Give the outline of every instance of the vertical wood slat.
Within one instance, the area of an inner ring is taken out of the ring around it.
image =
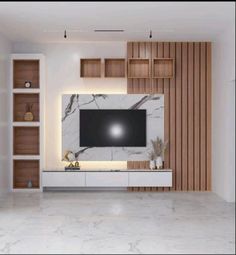
[[[175,190],[176,172],[176,161],[175,157],[176,145],[176,138],[175,134],[176,124],[175,112],[176,104],[175,100],[176,96],[176,92],[175,75],[170,81],[170,98],[169,102],[170,106],[169,105],[170,113],[170,138],[169,143],[170,163],[170,167],[172,170],[172,186],[171,190]],[[171,42],[170,45],[170,57],[175,59],[175,50],[176,46],[175,42]]]
[[[182,88],[181,92],[182,96],[181,102],[182,108],[182,124],[181,128],[182,136],[181,135],[182,141],[181,147],[182,149],[182,176],[181,180],[182,186],[182,190],[187,190],[187,183],[188,177],[187,168],[188,160],[187,156],[188,152],[188,146],[187,148],[188,142],[188,132],[187,127],[188,115],[187,117],[188,111],[188,90],[187,77],[188,79],[187,73],[188,61],[187,63],[188,57],[188,50],[187,46],[188,46],[186,42],[182,43]]]
[[[207,163],[206,168],[207,166],[207,190],[210,191],[211,191],[211,171],[212,163],[211,159],[212,155],[211,150],[212,152],[211,146],[212,142],[211,131],[212,126],[211,125],[211,102],[212,104],[211,96],[212,92],[211,77],[211,43],[208,42],[207,45],[207,69],[207,78],[206,82],[207,82],[206,86],[207,100],[207,123],[207,148],[206,157]]]
[[[182,129],[181,125],[182,115],[182,107],[181,109],[182,97],[181,93],[182,91],[182,61],[181,57],[182,53],[182,45],[179,41],[176,44],[176,190],[181,190],[182,186],[181,182],[182,180],[182,164],[181,166],[182,160],[182,143],[181,139],[182,135]]]
[[[200,58],[200,190],[204,191],[205,190],[206,178],[206,150],[206,73],[205,69],[206,65],[206,54],[205,56],[206,51],[205,47],[205,43],[200,43],[200,53],[201,51]]]
[[[200,43],[196,42],[195,44],[194,42],[194,190],[199,190],[200,176],[200,125],[200,80],[199,82],[200,74]]]
[[[165,167],[170,166],[173,170],[173,186],[171,190],[211,190],[211,43],[201,43],[197,42],[183,43],[179,42],[163,43],[156,42],[150,43],[136,43],[128,44],[128,57],[151,57],[146,54],[152,52],[152,58],[159,57],[170,57],[175,59],[176,71],[175,77],[171,79],[153,79],[152,86],[150,82],[146,82],[147,79],[128,79],[128,93],[164,93],[165,97],[165,138],[169,137],[170,145],[165,161]],[[140,162],[128,162],[128,169],[132,164],[132,168],[148,168],[148,161],[142,161]],[[160,191],[164,189],[160,188],[135,188],[128,190],[145,191]],[[147,44],[151,47],[148,51]]]
[[[157,58],[157,48],[158,42],[153,42],[152,45],[152,59]],[[152,93],[158,93],[158,83],[157,79],[153,79],[152,82]],[[152,69],[153,67],[153,62],[152,64]]]
[[[193,137],[194,125],[193,121],[194,115],[193,108],[194,110],[194,104],[193,106],[194,101],[193,78],[194,71],[193,66],[193,61],[194,61],[193,57],[193,53],[194,47],[193,49],[193,44],[192,42],[188,44],[188,96],[188,113],[187,111],[188,117],[188,156],[187,154],[188,162],[188,190],[192,191],[194,188],[194,154],[193,156],[194,150],[194,142]]]
[[[163,79],[164,81],[164,131],[165,129],[164,136],[164,141],[169,141],[170,139],[170,134],[169,136],[170,128],[170,109],[169,105],[170,105],[169,99],[170,95],[169,96],[170,90],[170,80],[168,79]],[[169,159],[170,161],[169,152],[169,146],[168,146],[165,153],[164,158],[164,166],[165,168],[169,168]],[[170,54],[170,46],[168,42],[165,42],[164,45],[164,56],[165,58],[169,58]],[[164,188],[164,191],[168,191],[170,189],[168,188]]]
[[[158,50],[157,48],[157,57],[159,58],[163,58],[164,56],[164,44],[163,42],[159,42],[157,46]],[[163,80],[165,79],[160,78],[158,80],[157,78],[158,88],[158,93],[164,93],[164,82]]]
[[[129,59],[130,58],[132,58],[132,50],[133,44],[132,42],[128,42],[127,45],[127,64]],[[133,79],[127,79],[127,93],[132,93],[133,87]],[[128,74],[128,65],[127,65],[127,69],[126,73]]]

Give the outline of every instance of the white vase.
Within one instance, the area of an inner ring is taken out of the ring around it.
[[[153,170],[155,169],[156,165],[155,160],[150,160],[149,165],[150,169]]]
[[[160,157],[159,155],[156,159],[156,168],[158,169],[162,169],[163,167],[163,163],[161,155]]]

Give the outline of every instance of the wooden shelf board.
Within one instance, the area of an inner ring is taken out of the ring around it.
[[[25,121],[15,121],[14,123],[13,121],[13,126],[16,127],[25,127],[23,126],[28,127],[32,127],[36,126],[36,127],[40,126],[40,122],[36,121],[29,122]]]
[[[20,88],[22,89],[14,89],[12,90],[14,94],[23,93],[27,93],[31,94],[38,93],[36,94],[40,93],[40,89],[25,88]]]

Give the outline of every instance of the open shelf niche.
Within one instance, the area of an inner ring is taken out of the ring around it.
[[[122,78],[126,77],[126,60],[122,58],[106,58],[104,59],[105,71],[105,77],[108,78]]]
[[[31,88],[38,88],[40,87],[39,74],[39,60],[24,60],[20,59],[22,60],[13,60],[13,88],[25,88],[24,85],[26,81],[30,81],[31,83]]]
[[[39,93],[24,93],[26,94],[20,93],[14,93],[13,100],[14,107],[13,110],[13,121],[15,122],[20,121],[18,122],[23,122],[24,120],[24,116],[27,111],[28,106],[31,106],[31,111],[33,115],[33,121],[39,121],[39,111],[40,113],[39,104],[39,97],[40,97]]]
[[[29,182],[31,182],[31,187],[29,188],[38,189],[40,184],[40,179],[39,175],[40,171],[40,165],[39,160],[14,160],[13,163],[13,185],[14,189],[17,189],[28,188]]]
[[[150,60],[146,58],[132,58],[128,59],[128,78],[150,78],[151,76],[151,69]]]
[[[97,78],[101,77],[101,59],[99,58],[88,58],[84,59],[80,59],[80,77],[85,78]]]
[[[11,77],[12,75],[11,104],[11,137],[12,145],[11,143],[12,158],[11,162],[12,180],[12,189],[23,190],[33,189],[37,190],[41,189],[41,182],[40,178],[43,166],[43,142],[44,144],[43,133],[44,91],[45,77],[44,56],[41,54],[13,54],[11,58],[12,68]],[[24,115],[28,110],[33,114],[33,121],[25,121]],[[25,84],[28,80],[31,84],[30,88],[25,88]]]
[[[153,61],[153,68],[152,77],[155,78],[173,78],[174,76],[174,59],[172,58],[154,58]]]

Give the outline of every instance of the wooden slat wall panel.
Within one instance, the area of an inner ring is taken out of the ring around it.
[[[205,190],[206,178],[206,127],[206,70],[205,72],[206,64],[206,54],[205,43],[200,43],[200,67],[201,65],[200,72],[200,190]]]
[[[188,74],[187,70],[188,64],[188,46],[186,42],[182,43],[182,94],[182,143],[182,190],[187,190],[188,172],[187,174],[188,158],[187,156],[188,152],[188,134],[187,130],[188,118],[188,90],[188,78],[187,74]]]
[[[180,190],[182,189],[182,185],[181,180],[182,182],[182,164],[181,166],[182,160],[182,106],[182,56],[182,44],[178,42],[176,44],[176,190]]]
[[[188,118],[188,152],[187,150],[188,156],[187,155],[188,161],[188,167],[187,165],[188,173],[188,190],[193,190],[193,183],[194,177],[193,173],[194,167],[193,162],[194,164],[194,154],[193,156],[194,150],[194,142],[193,138],[194,124],[193,120],[194,116],[194,112],[193,111],[194,107],[193,102],[194,104],[194,99],[193,74],[194,71],[193,66],[193,60],[194,62],[193,55],[193,43],[189,43],[188,46],[188,95],[187,93],[188,101],[188,110],[187,114]]]
[[[128,84],[127,89],[128,93],[163,93],[165,98],[165,118],[164,122],[165,132],[165,139],[169,141],[169,147],[165,155],[165,167],[170,167],[173,171],[173,186],[170,190],[211,190],[211,90],[211,42],[144,42],[129,42],[127,46],[127,58],[133,58],[141,57],[144,58],[149,58],[151,64],[154,58],[161,57],[174,58],[175,62],[175,74],[174,78],[168,79],[128,79]],[[129,161],[127,165],[129,169],[149,168],[149,161]],[[170,188],[141,188],[129,188],[130,191],[168,191]]]
[[[207,60],[206,64],[207,72],[207,81],[206,79],[207,85],[206,91],[207,95],[207,128],[207,150],[206,154],[207,166],[206,164],[207,170],[207,190],[211,190],[211,166],[212,168],[211,159],[212,156],[211,151],[211,146],[212,142],[211,137],[211,103],[212,105],[211,95],[212,91],[211,86],[211,43],[207,42]]]
[[[194,190],[199,190],[200,186],[199,187],[200,169],[200,99],[200,84],[199,80],[200,76],[200,43],[196,42],[198,43],[194,43]]]
[[[170,140],[170,133],[169,135],[170,129],[170,105],[169,101],[170,95],[170,79],[162,79],[164,84],[164,89],[163,87],[164,93],[164,117],[165,115],[164,122],[164,131],[165,129],[164,135],[164,139],[165,141]],[[164,157],[164,166],[165,168],[169,168],[170,164],[169,159],[170,161],[169,147],[167,147]],[[170,56],[170,43],[166,42],[164,44],[164,54],[163,54],[165,58],[169,58]],[[170,189],[168,188],[164,188],[164,191],[168,191]]]
[[[175,190],[176,184],[176,171],[175,173],[176,165],[176,156],[175,158],[176,152],[176,126],[176,82],[175,77],[170,80],[170,98],[169,102],[170,116],[170,137],[169,144],[170,162],[170,168],[172,169],[173,173],[172,187],[171,190]],[[175,59],[176,45],[176,43],[175,42],[171,42],[170,45],[170,57]]]

